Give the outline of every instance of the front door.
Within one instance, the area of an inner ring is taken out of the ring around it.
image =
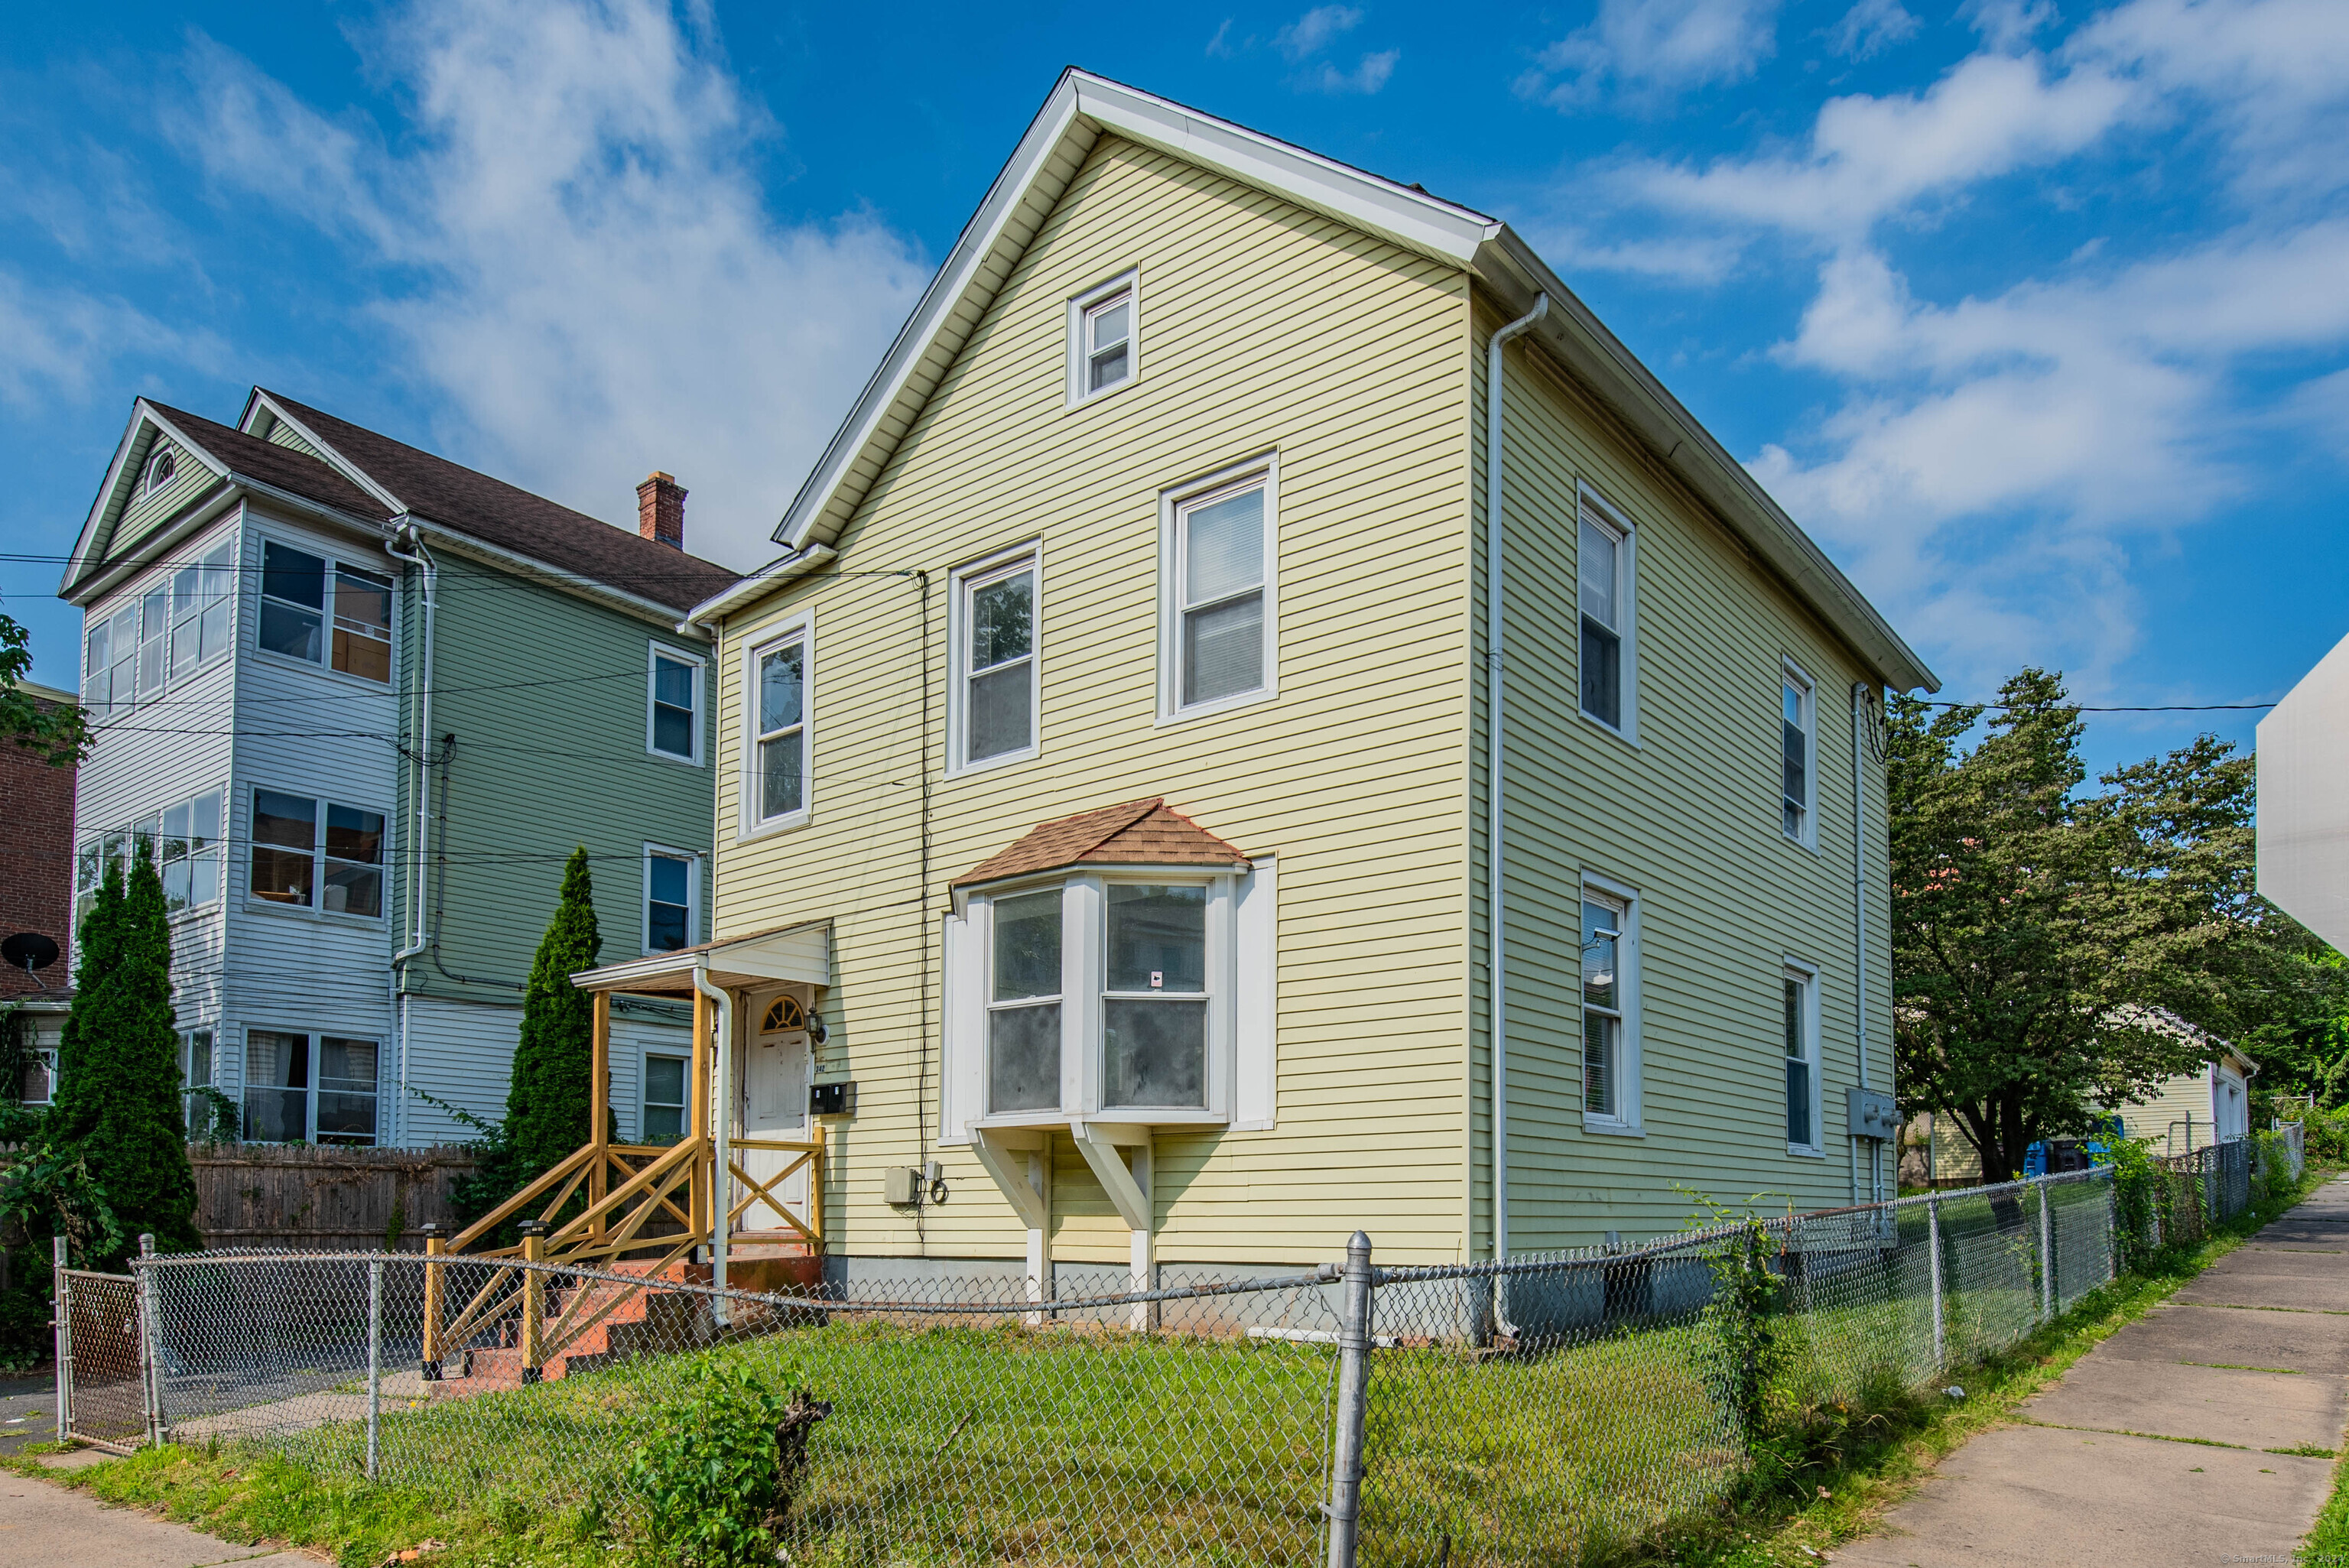
[[[810,1140],[809,1096],[812,1080],[812,1054],[803,1000],[789,994],[761,1001],[753,1011],[759,1024],[744,1047],[738,1126],[744,1140],[804,1142]],[[735,1164],[763,1186],[800,1158],[800,1151],[744,1147],[736,1150]],[[770,1195],[803,1223],[810,1223],[810,1166],[805,1165],[769,1189]],[[739,1182],[733,1183],[735,1203],[752,1198],[736,1223],[737,1230],[768,1232],[789,1229],[776,1212]]]

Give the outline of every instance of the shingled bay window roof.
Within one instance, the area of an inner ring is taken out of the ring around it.
[[[1172,866],[1244,872],[1252,869],[1247,855],[1166,806],[1162,797],[1097,809],[1044,823],[949,884],[957,889],[1083,865]]]

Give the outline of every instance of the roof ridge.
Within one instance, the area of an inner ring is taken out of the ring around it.
[[[1146,799],[1123,802],[1077,815],[1101,814],[1116,824],[1098,834],[1081,853],[1088,854],[1098,850],[1112,839],[1128,830],[1156,810],[1164,808],[1164,798],[1161,796]],[[1130,810],[1132,814],[1119,818],[1116,814]],[[1037,830],[1052,824],[1048,822],[1037,824]]]

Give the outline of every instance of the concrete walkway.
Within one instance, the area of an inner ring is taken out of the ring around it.
[[[2038,1568],[2055,1563],[2160,1564],[2289,1560],[2330,1492],[2333,1460],[2273,1451],[2298,1448],[2340,1449],[2349,1419],[2349,1180],[2333,1181],[2139,1321],[2119,1330],[2017,1410],[2013,1421],[1972,1439],[1881,1522],[1879,1534],[1851,1542],[1831,1555],[1851,1568]]]

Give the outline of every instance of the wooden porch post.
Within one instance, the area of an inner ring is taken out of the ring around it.
[[[707,1238],[710,1232],[713,1181],[707,1157],[710,1130],[709,1102],[711,1084],[710,1056],[713,1007],[709,998],[696,990],[693,1000],[693,1047],[691,1060],[691,1117],[690,1134],[702,1154],[694,1163],[689,1206],[696,1232]]]
[[[588,1172],[588,1201],[591,1207],[599,1204],[606,1195],[609,1124],[611,1098],[610,1055],[611,995],[600,990],[594,992],[591,1057],[591,1144],[595,1150]],[[600,1216],[591,1223],[591,1235],[599,1242],[605,1232],[605,1222]]]

